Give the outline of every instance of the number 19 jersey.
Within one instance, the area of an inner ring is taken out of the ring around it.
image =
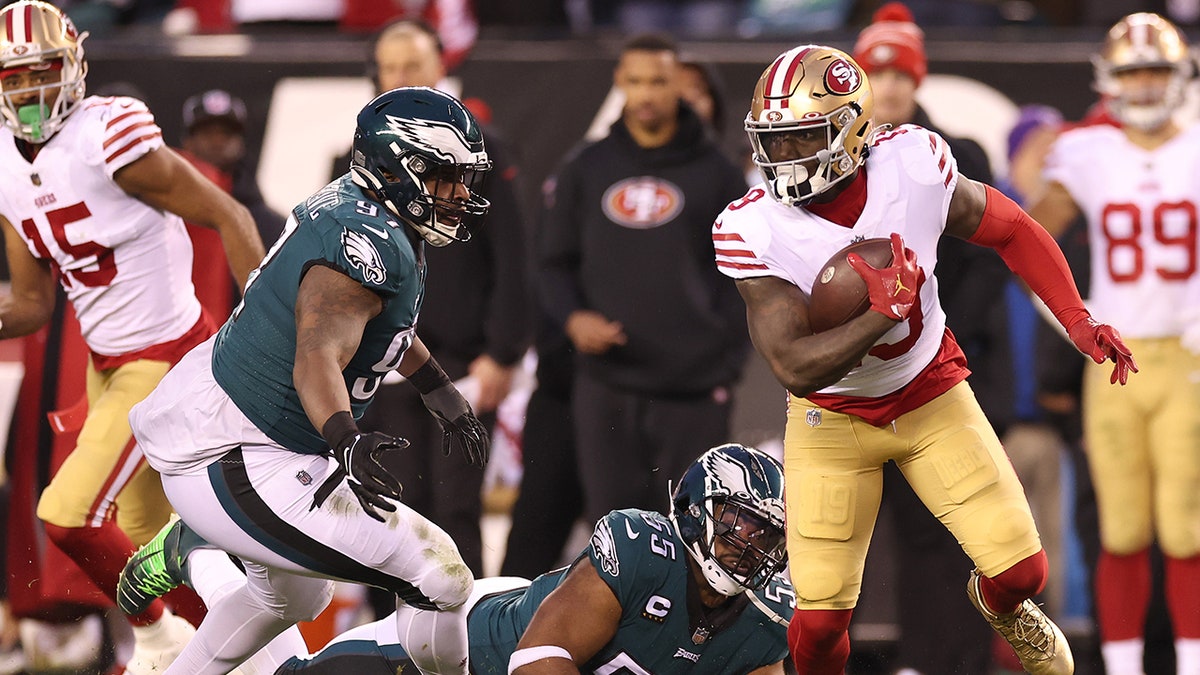
[[[852,228],[831,222],[802,207],[785,205],[767,196],[762,185],[752,188],[743,199],[728,206],[717,220],[712,231],[718,270],[735,280],[774,275],[794,285],[808,297],[823,265],[833,254],[853,242],[900,233],[906,247],[914,251],[925,278],[910,316],[885,333],[863,360],[840,381],[819,391],[826,396],[881,397],[896,391],[913,381],[940,352],[945,331],[945,314],[939,302],[936,277],[937,245],[945,226],[949,205],[958,179],[957,166],[943,138],[915,125],[904,125],[877,138],[865,165],[867,193],[864,209]]]

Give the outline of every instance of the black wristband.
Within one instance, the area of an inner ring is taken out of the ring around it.
[[[321,433],[331,449],[337,450],[345,439],[360,432],[352,413],[348,411],[340,411],[330,416],[323,425]]]
[[[443,386],[451,383],[450,379],[435,359],[431,356],[428,360],[411,375],[407,379],[422,395],[427,394]]]

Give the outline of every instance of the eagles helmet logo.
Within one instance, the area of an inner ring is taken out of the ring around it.
[[[369,237],[362,233],[349,230],[344,230],[342,237],[342,242],[344,254],[351,265],[362,272],[366,282],[373,284],[382,284],[386,278],[387,273],[380,254]]]
[[[463,164],[473,164],[479,160],[475,153],[471,152],[466,138],[460,129],[452,125],[433,120],[401,118],[393,115],[386,115],[388,129],[408,143],[425,153],[435,156],[448,163]],[[398,157],[403,150],[399,145],[393,143],[393,150]],[[414,167],[414,171],[423,171]]]
[[[784,510],[782,502],[769,493],[764,493],[752,485],[750,471],[761,470],[760,466],[740,462],[723,453],[707,453],[701,460],[707,470],[708,492],[713,493],[722,493],[742,499],[753,500],[769,510],[782,521]],[[760,482],[766,480],[765,476],[759,475]]]

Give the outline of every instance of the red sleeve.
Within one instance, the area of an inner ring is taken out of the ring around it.
[[[1028,285],[1047,306],[1063,326],[1069,330],[1076,322],[1090,317],[1079,294],[1068,265],[1058,245],[1050,235],[1012,200],[991,186],[985,185],[987,201],[978,229],[969,241],[996,250],[1009,268]]]

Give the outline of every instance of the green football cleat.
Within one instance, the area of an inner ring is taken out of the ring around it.
[[[195,549],[210,546],[207,542],[194,532],[175,514],[152,540],[145,544],[129,559],[120,576],[117,591],[117,605],[126,615],[135,615],[146,611],[153,601],[187,581],[186,559],[188,554]]]
[[[1041,610],[1032,600],[1026,599],[1014,612],[1007,614],[998,614],[990,610],[984,601],[980,587],[981,573],[976,569],[971,572],[967,587],[967,594],[972,603],[994,629],[1012,645],[1025,671],[1037,675],[1072,675],[1074,671],[1073,655],[1063,633]]]

